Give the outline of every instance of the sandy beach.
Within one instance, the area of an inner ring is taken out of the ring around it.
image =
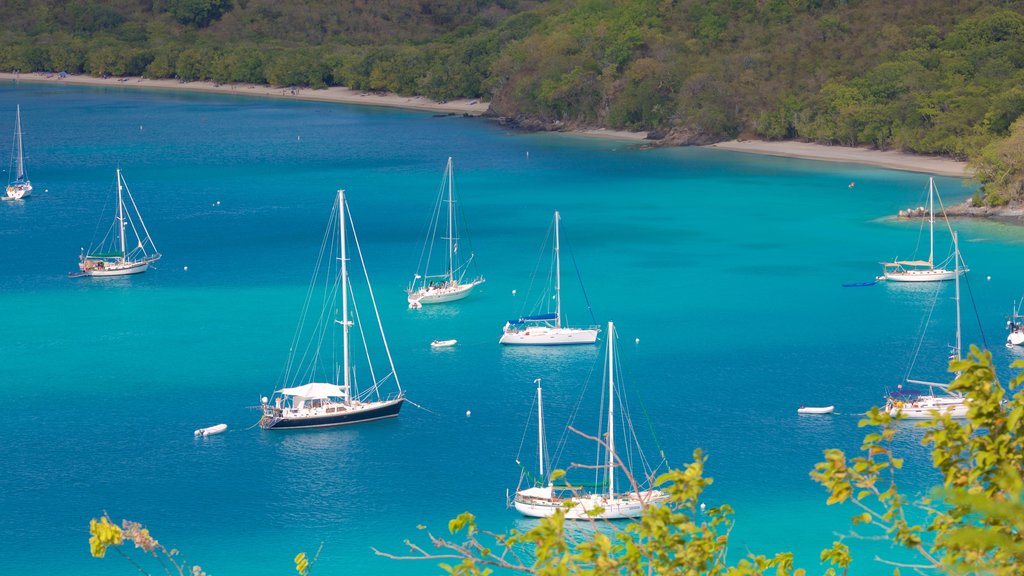
[[[149,79],[138,77],[119,77],[101,78],[82,75],[67,75],[62,78],[56,74],[30,73],[20,74],[0,73],[0,81],[9,80],[24,82],[98,86],[123,88],[127,90],[140,88],[202,92],[237,95],[379,106],[478,116],[488,110],[488,103],[469,99],[436,102],[422,97],[406,97],[394,94],[368,92],[339,87],[332,87],[324,89],[296,88],[278,88],[262,85],[240,84],[219,84],[205,81],[181,82],[171,79]]]
[[[139,77],[99,78],[82,75],[65,75],[37,73],[16,74],[12,73],[0,73],[0,81],[71,84],[136,89],[156,89],[190,91],[224,94],[390,107],[445,113],[480,116],[488,110],[489,104],[475,99],[466,99],[438,102],[422,97],[408,97],[395,94],[368,92],[339,87],[320,89],[298,88],[278,88],[262,85],[238,84],[219,84],[205,81],[181,82],[171,79],[148,79]],[[895,152],[797,142],[774,142],[750,140],[735,140],[709,145],[713,148],[750,153],[825,161],[854,163],[938,175],[970,178],[971,173],[966,163],[948,159]],[[638,142],[644,141],[648,133],[603,129],[584,129],[566,132],[573,135]]]
[[[733,151],[813,160],[862,164],[897,170],[918,172],[936,175],[969,178],[973,175],[965,162],[937,157],[917,155],[894,151],[882,151],[863,148],[824,145],[790,141],[784,142],[745,140],[735,140],[710,145],[710,147]]]

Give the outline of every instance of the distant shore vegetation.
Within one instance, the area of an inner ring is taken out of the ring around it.
[[[11,0],[0,4],[0,71],[44,71],[318,88],[337,86],[435,99],[476,98],[490,102],[491,113],[524,128],[544,130],[590,127],[648,131],[667,144],[702,144],[739,137],[779,140],[794,139],[946,156],[971,162],[984,186],[974,202],[994,206],[1024,203],[1024,151],[1016,144],[1024,135],[1024,6],[1017,3],[975,0],[956,2],[864,0],[481,0],[340,0],[70,0]]]

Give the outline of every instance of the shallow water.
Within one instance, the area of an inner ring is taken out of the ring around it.
[[[88,520],[103,513],[142,521],[160,539],[215,575],[288,573],[295,553],[325,544],[318,573],[440,573],[434,562],[395,562],[373,556],[372,547],[402,554],[405,537],[427,544],[416,525],[444,534],[447,520],[469,509],[492,531],[529,525],[503,505],[518,476],[517,457],[538,376],[544,379],[548,426],[565,421],[602,353],[601,346],[555,349],[501,348],[497,343],[503,321],[518,314],[555,208],[599,323],[615,320],[634,409],[636,422],[653,429],[671,465],[682,466],[698,446],[708,453],[709,505],[728,502],[737,510],[732,553],[796,551],[798,563],[811,568],[853,511],[824,507],[824,493],[807,475],[826,447],[857,448],[864,434],[856,418],[906,375],[923,327],[928,329],[911,377],[940,379],[954,331],[953,286],[902,286],[840,287],[874,278],[883,259],[915,257],[920,223],[889,221],[885,216],[924,202],[927,175],[700,149],[638,150],[624,143],[566,136],[510,133],[482,120],[383,109],[220,96],[7,83],[0,94],[0,132],[13,131],[14,105],[21,103],[27,168],[37,192],[29,202],[0,204],[0,338],[4,342],[0,386],[11,416],[0,435],[5,453],[0,573],[123,574],[134,570],[117,557],[95,560],[88,555]],[[346,429],[284,433],[259,431],[252,406],[277,386],[335,191],[345,187],[402,383],[412,401],[398,419]],[[403,289],[413,273],[446,157],[454,156],[457,185],[486,285],[459,304],[407,310]],[[1024,239],[1019,227],[959,221],[964,258],[972,270],[964,289],[964,342],[988,342],[1002,368],[1016,355],[1003,347],[1005,315],[1024,289],[1024,271],[1013,265]],[[97,229],[119,165],[164,257],[153,271],[130,279],[67,279]],[[904,438],[906,490],[919,493],[936,480],[912,429]],[[566,273],[565,308],[571,323],[591,322],[571,270]],[[943,200],[950,205],[974,192],[968,182],[936,178]],[[797,417],[798,405],[837,405],[833,417]],[[854,574],[875,574],[874,550],[863,544]],[[222,422],[230,426],[224,435],[195,440],[192,430]],[[458,338],[455,348],[431,350],[430,340]],[[949,234],[938,233],[939,256],[948,253]]]

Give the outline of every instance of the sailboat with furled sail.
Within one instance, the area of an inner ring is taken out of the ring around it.
[[[560,214],[555,210],[553,224],[554,235],[553,244],[553,298],[550,292],[550,283],[541,291],[540,298],[532,313],[507,321],[503,328],[503,334],[498,341],[505,345],[557,345],[590,344],[595,343],[600,329],[596,325],[585,328],[571,327],[564,324],[562,306]],[[553,299],[554,310],[549,309]],[[579,280],[579,272],[577,267],[577,277]],[[531,296],[527,294],[528,302]],[[587,305],[589,310],[589,299]]]
[[[946,269],[949,259],[937,266],[934,262],[935,199],[938,195],[934,182],[934,178],[929,178],[929,200],[928,204],[929,224],[929,255],[927,261],[917,260],[883,262],[883,274],[877,279],[898,282],[926,282],[950,280],[967,271],[965,267],[954,270]],[[948,228],[952,231],[939,198],[941,212]]]
[[[16,108],[16,124],[14,136],[14,144],[12,150],[12,164],[10,174],[11,178],[6,189],[6,199],[13,200],[19,200],[30,196],[33,188],[26,174],[24,162],[22,131],[20,112],[20,104]]]
[[[155,246],[136,204],[119,168],[116,171],[116,203],[113,221],[98,244],[81,253],[78,273],[68,273],[72,277],[90,276],[95,277],[129,275],[145,272],[152,263],[160,259],[161,255]]]
[[[908,385],[921,391],[917,392],[903,388],[903,384],[897,385],[897,390],[887,396],[884,411],[894,417],[901,417],[909,419],[930,419],[938,415],[947,415],[953,418],[965,418],[969,409],[968,398],[959,393],[951,392],[948,384],[908,379],[904,379]],[[953,231],[956,317],[956,336],[950,360],[961,360],[961,345],[960,281],[961,263],[959,251],[957,233]]]
[[[482,275],[466,278],[474,262],[475,255],[470,248],[468,259],[463,257],[467,249],[459,250],[459,221],[454,192],[453,160],[449,157],[434,208],[431,221],[417,271],[407,291],[407,298],[410,308],[419,308],[425,304],[436,304],[460,300],[468,296],[474,288],[485,281]],[[439,271],[431,262],[432,258],[436,261],[435,247],[444,250],[444,268]],[[442,217],[446,220],[446,226],[441,226]]]
[[[587,491],[587,486],[576,483],[555,483],[550,477],[551,466],[548,460],[544,423],[542,390],[539,379],[535,381],[537,388],[538,477],[534,479],[525,469],[511,503],[518,512],[530,517],[548,517],[560,510],[564,511],[566,520],[609,520],[639,517],[646,507],[663,503],[668,500],[668,495],[650,486],[656,471],[665,462],[652,466],[639,448],[623,450],[616,444],[618,432],[623,432],[626,438],[636,442],[637,438],[627,411],[623,409],[620,415],[616,410],[616,398],[624,405],[624,395],[621,386],[622,379],[615,358],[615,334],[613,322],[608,322],[606,377],[607,387],[601,386],[607,395],[602,401],[607,410],[601,445],[604,454],[594,469],[603,472],[603,482],[593,482],[592,487],[607,489]],[[630,472],[631,480],[626,490],[616,492],[616,471],[622,468]],[[638,476],[640,466],[631,466],[634,458],[640,459],[644,476]],[[616,428],[617,421],[622,428]]]
[[[361,251],[343,191],[339,190],[306,297],[285,370],[284,385],[273,393],[273,400],[263,396],[260,407],[263,414],[258,424],[265,429],[278,430],[334,427],[397,417],[405,399],[389,349]],[[348,272],[349,257],[347,236],[350,232],[352,237],[365,282],[361,291],[372,305],[376,327],[363,320],[355,306],[355,289]],[[366,355],[365,368],[371,383],[360,391],[350,348],[350,332],[356,327]],[[392,380],[397,392],[384,398],[381,393],[381,387]],[[341,332],[340,350],[335,349],[336,339],[331,333],[334,329]],[[373,351],[387,357],[386,363],[372,360]],[[384,371],[381,375],[375,365]]]

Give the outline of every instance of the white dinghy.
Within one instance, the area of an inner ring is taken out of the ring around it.
[[[797,409],[798,414],[813,415],[817,415],[832,414],[834,411],[834,404],[829,406],[821,407],[812,407],[802,406]]]
[[[204,437],[218,434],[222,433],[226,431],[228,427],[227,424],[220,424],[204,428],[201,428],[194,431],[194,437]]]

